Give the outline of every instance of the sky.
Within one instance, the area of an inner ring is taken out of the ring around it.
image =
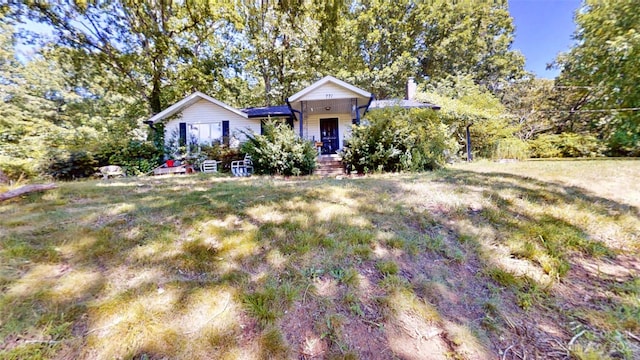
[[[534,73],[537,77],[546,78],[554,78],[560,72],[556,69],[546,70],[546,65],[554,60],[558,53],[567,51],[573,42],[572,35],[575,30],[573,19],[574,12],[580,7],[581,0],[509,0],[509,7],[515,26],[515,39],[511,49],[520,51],[526,58],[525,69]]]

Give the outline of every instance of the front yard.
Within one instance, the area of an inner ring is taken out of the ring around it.
[[[160,178],[134,178],[61,183],[59,189],[0,203],[0,358],[160,359],[164,358],[273,359],[388,359],[459,358],[463,359],[574,358],[640,358],[640,160],[596,160],[460,164],[446,170],[423,174],[381,175],[342,179],[293,178],[288,180],[260,177],[237,179],[203,174]]]

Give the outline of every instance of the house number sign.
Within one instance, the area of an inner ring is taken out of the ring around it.
[[[333,94],[329,93],[327,93],[326,95],[325,93],[326,99],[331,99],[333,98]]]

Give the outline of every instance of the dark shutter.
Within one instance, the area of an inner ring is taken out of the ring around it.
[[[289,117],[287,120],[287,123],[291,129],[294,129],[294,122],[293,117]]]
[[[263,118],[261,121],[261,122],[260,126],[261,124],[260,134],[263,135],[264,135],[265,121]]]
[[[223,121],[222,124],[222,136],[225,137],[229,137],[229,121]]]
[[[227,120],[223,121],[222,122],[222,143],[228,145],[229,143],[229,135],[230,137],[229,130],[229,121]]]
[[[186,123],[179,123],[179,146],[185,146],[186,144],[187,131],[186,130]]]

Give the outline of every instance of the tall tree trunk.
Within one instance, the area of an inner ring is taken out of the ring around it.
[[[152,114],[156,114],[162,111],[161,98],[161,83],[159,75],[155,75],[153,79],[153,87],[150,95],[148,99]]]

